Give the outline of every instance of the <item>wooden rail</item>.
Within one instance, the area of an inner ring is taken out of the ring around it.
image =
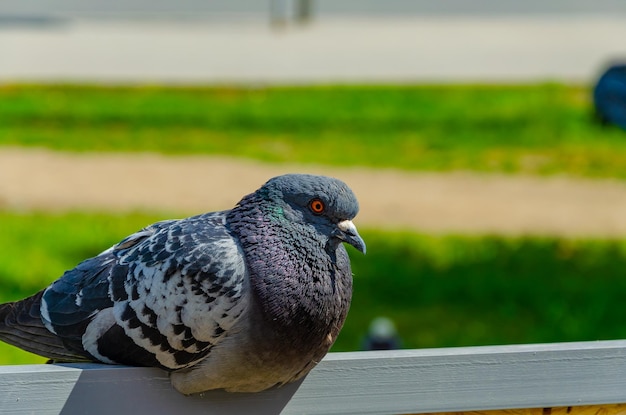
[[[603,415],[626,414],[626,389],[626,341],[604,341],[598,342],[432,349],[377,352],[331,353],[303,381],[257,394],[237,394],[215,391],[187,398],[172,389],[166,373],[157,369],[87,364],[8,366],[0,367],[0,414],[130,414],[134,415],[179,414],[335,414],[479,413],[492,414],[495,409],[501,414],[530,415]]]

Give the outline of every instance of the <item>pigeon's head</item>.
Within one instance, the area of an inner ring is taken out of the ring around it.
[[[258,192],[262,198],[271,204],[279,216],[291,222],[308,227],[312,226],[321,237],[325,238],[334,247],[345,241],[364,254],[366,250],[366,246],[352,221],[358,212],[359,208],[358,202],[353,192],[344,182],[331,177],[301,174],[287,174],[270,179]]]

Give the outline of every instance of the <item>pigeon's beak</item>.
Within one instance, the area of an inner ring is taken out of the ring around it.
[[[366,247],[365,243],[358,233],[357,229],[353,222],[349,220],[345,220],[338,223],[337,225],[339,232],[337,232],[337,237],[347,243],[348,243],[364,254],[366,253]]]

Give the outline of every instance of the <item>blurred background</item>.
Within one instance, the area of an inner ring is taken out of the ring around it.
[[[37,292],[86,257],[93,256],[152,221],[229,208],[275,174],[307,172],[337,176],[354,188],[362,208],[355,221],[368,245],[367,256],[350,249],[355,279],[353,305],[334,351],[392,348],[413,348],[616,339],[626,337],[622,302],[626,294],[626,74],[626,2],[614,0],[541,1],[451,0],[446,1],[292,0],[149,1],[5,0],[0,3],[0,302],[16,300]],[[0,364],[43,362],[42,358],[0,344]]]

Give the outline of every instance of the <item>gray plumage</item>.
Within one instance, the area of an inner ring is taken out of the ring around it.
[[[286,175],[271,179],[257,191],[243,198],[232,210],[155,223],[128,237],[96,257],[85,260],[42,291],[22,301],[0,305],[0,339],[29,351],[60,361],[86,361],[160,367],[171,372],[172,386],[186,394],[221,388],[231,391],[257,391],[296,380],[307,374],[332,346],[346,318],[352,294],[352,275],[348,256],[342,242],[346,242],[365,253],[365,245],[351,221],[358,213],[358,204],[352,191],[341,181],[324,176]]]

